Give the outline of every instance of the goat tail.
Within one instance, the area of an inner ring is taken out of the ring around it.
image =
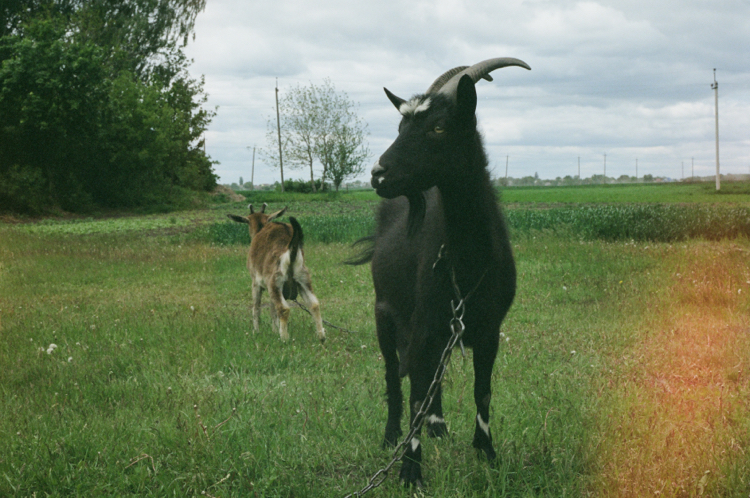
[[[304,236],[303,231],[301,226],[295,217],[291,217],[289,218],[293,231],[292,238],[288,246],[290,253],[290,263],[293,264],[297,257],[298,252],[303,246]]]
[[[303,246],[303,241],[304,237],[302,228],[296,218],[290,216],[289,220],[293,230],[292,237],[288,245],[289,255],[289,263],[287,271],[287,275],[283,286],[282,293],[285,299],[290,300],[296,299],[298,292],[298,284],[294,277],[294,264]]]
[[[362,265],[371,262],[374,255],[375,235],[371,235],[359,239],[352,244],[353,249],[362,246],[362,247],[357,254],[344,261],[344,264],[353,266]]]

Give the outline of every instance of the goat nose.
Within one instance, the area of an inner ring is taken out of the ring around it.
[[[375,176],[384,172],[385,172],[385,168],[384,167],[380,165],[379,158],[375,163],[371,171],[371,176]]]

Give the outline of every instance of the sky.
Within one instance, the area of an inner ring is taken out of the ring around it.
[[[524,60],[533,70],[511,67],[493,71],[494,82],[477,82],[479,127],[483,134],[493,177],[518,177],[537,174],[544,179],[578,175],[584,178],[605,172],[608,177],[651,175],[675,178],[716,174],[714,67],[718,84],[720,165],[722,174],[750,174],[750,0],[668,0],[520,1],[430,0],[359,2],[344,0],[249,2],[245,0],[208,0],[206,8],[197,18],[194,37],[186,48],[194,78],[205,77],[206,108],[217,110],[205,138],[220,183],[250,182],[255,146],[255,185],[277,181],[280,173],[263,159],[268,121],[275,123],[275,90],[277,79],[280,93],[298,85],[321,84],[326,77],[357,106],[359,116],[366,122],[371,156],[361,180],[368,180],[370,166],[395,138],[400,115],[384,95],[383,86],[404,99],[424,92],[434,79],[448,69],[496,57],[514,57]],[[309,178],[309,171],[285,169],[284,178]]]

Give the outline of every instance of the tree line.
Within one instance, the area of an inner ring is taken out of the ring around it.
[[[0,211],[39,213],[60,209],[74,213],[104,208],[149,208],[178,205],[191,199],[195,192],[213,190],[217,180],[211,159],[205,153],[202,137],[215,113],[202,108],[206,101],[202,80],[191,79],[187,71],[189,63],[182,50],[192,34],[196,17],[205,5],[205,0],[17,0],[0,6]]]

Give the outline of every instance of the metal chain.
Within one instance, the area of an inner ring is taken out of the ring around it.
[[[465,311],[465,303],[478,288],[487,272],[483,274],[476,285],[464,298],[460,298],[460,291],[456,282],[455,273],[451,266],[451,277],[458,304],[451,300],[451,305],[453,317],[450,322],[450,326],[452,334],[441,356],[440,362],[434,376],[433,380],[421,405],[413,420],[411,429],[404,440],[395,448],[390,462],[384,467],[378,470],[369,480],[367,485],[357,492],[348,494],[344,498],[360,497],[383,483],[387,477],[388,472],[396,462],[402,459],[408,446],[423,424],[425,416],[431,405],[443,378],[453,349],[460,341],[465,329],[463,318]],[[461,347],[463,352],[463,343]]]

